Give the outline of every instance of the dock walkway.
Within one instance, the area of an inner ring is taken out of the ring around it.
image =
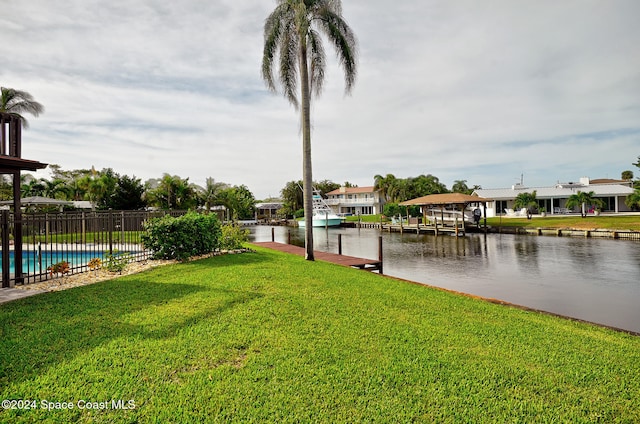
[[[337,254],[319,251],[314,251],[314,258],[318,260],[332,263],[344,266],[356,268],[371,271],[379,271],[382,275],[382,261]],[[253,242],[254,245],[271,249],[304,257],[305,255],[305,248],[289,244],[274,242]]]

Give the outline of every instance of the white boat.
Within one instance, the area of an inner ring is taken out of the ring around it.
[[[452,226],[458,223],[458,225],[462,225],[463,218],[465,224],[474,224],[473,211],[469,211],[465,210],[464,213],[460,211],[454,210],[430,209],[425,215],[430,224],[435,224],[448,226]]]
[[[341,226],[342,218],[333,212],[318,192],[314,190],[313,201],[313,208],[312,227],[330,227]],[[304,219],[298,222],[299,227],[305,227],[306,223]]]

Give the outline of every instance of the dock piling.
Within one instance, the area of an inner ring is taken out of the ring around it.
[[[382,240],[383,240],[382,236],[379,236],[378,241],[378,257],[379,263],[378,268],[379,274],[383,274],[383,244]]]

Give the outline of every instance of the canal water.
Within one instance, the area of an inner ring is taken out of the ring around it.
[[[314,246],[316,250],[338,253],[338,235],[342,233],[342,254],[373,259],[378,259],[378,236],[383,236],[383,261],[385,274],[448,289],[494,299],[640,333],[640,242],[634,241],[569,237],[488,234],[469,234],[464,237],[385,233],[371,229],[319,229],[314,229]],[[290,234],[292,244],[304,245],[304,229],[284,227],[273,227],[276,241],[287,243]],[[258,226],[251,230],[251,241],[271,241],[272,227]]]

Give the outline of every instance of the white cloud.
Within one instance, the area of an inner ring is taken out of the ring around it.
[[[315,178],[368,185],[376,174],[395,173],[399,178],[431,173],[449,185],[458,178],[487,187],[509,186],[522,172],[531,184],[552,184],[558,179],[576,179],[582,175],[618,177],[639,156],[640,56],[636,53],[640,32],[635,20],[640,14],[640,4],[634,1],[450,1],[410,1],[352,0],[343,4],[343,14],[358,36],[360,48],[359,75],[352,96],[344,97],[341,72],[328,45],[329,66],[324,94],[313,104],[313,149]],[[106,167],[145,179],[171,172],[203,185],[206,176],[233,184],[245,184],[259,197],[277,194],[287,181],[301,178],[301,148],[298,114],[281,95],[268,94],[260,77],[263,22],[276,2],[191,0],[179,2],[127,1],[33,0],[5,4],[0,19],[5,45],[12,45],[11,56],[0,69],[0,84],[28,91],[47,108],[43,116],[30,119],[31,127],[24,135],[24,157],[73,168]]]

